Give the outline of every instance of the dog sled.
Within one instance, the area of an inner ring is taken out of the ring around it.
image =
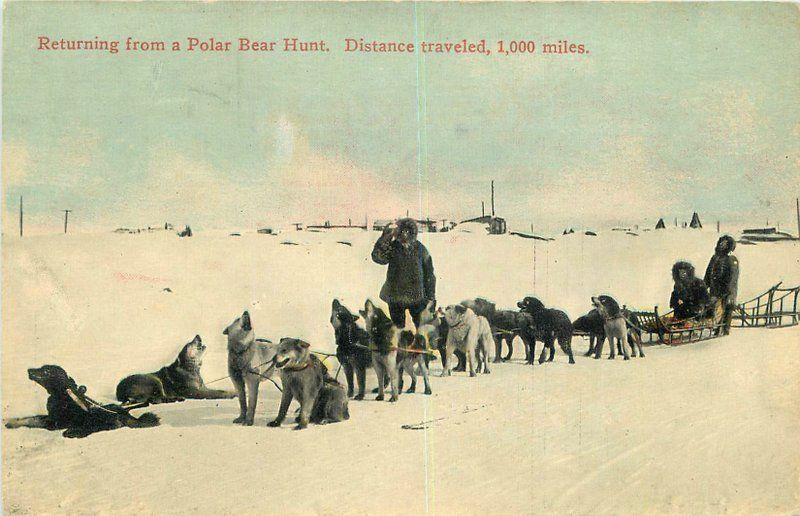
[[[789,288],[781,287],[781,281],[763,293],[746,302],[737,305],[734,311],[734,315],[731,325],[740,328],[754,328],[758,327],[777,328],[797,325],[800,318],[798,311],[798,297],[800,293],[800,285]]]
[[[674,317],[674,312],[670,311],[662,315],[658,311],[657,305],[652,312],[644,311],[631,311],[639,318],[643,343],[652,344],[680,345],[712,339],[722,335],[723,322],[713,317],[698,319],[685,319],[681,320]]]

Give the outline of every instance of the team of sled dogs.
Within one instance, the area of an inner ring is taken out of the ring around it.
[[[227,337],[228,371],[236,393],[206,387],[200,372],[206,347],[199,335],[184,346],[173,363],[153,373],[131,375],[120,381],[115,392],[120,404],[99,404],[86,395],[86,388],[78,385],[60,366],[50,365],[28,370],[29,378],[48,390],[47,414],[7,420],[6,428],[30,427],[64,431],[64,437],[84,437],[94,432],[124,427],[139,428],[159,425],[159,417],[149,412],[137,417],[130,414],[131,410],[149,405],[195,399],[239,399],[240,413],[233,423],[253,425],[260,383],[278,372],[281,380],[282,393],[278,415],[268,426],[281,426],[293,399],[300,405],[296,429],[303,429],[310,423],[321,424],[349,420],[348,399],[363,400],[365,393],[367,368],[373,368],[378,381],[376,400],[384,400],[386,388],[390,390],[389,402],[397,401],[403,387],[403,375],[411,376],[408,393],[416,392],[417,370],[422,375],[425,387],[424,394],[431,394],[429,363],[437,350],[442,361],[442,376],[450,376],[453,370],[468,371],[470,376],[490,373],[489,354],[494,349],[494,363],[511,359],[514,338],[519,337],[525,346],[526,363],[533,365],[537,340],[544,345],[537,362],[554,361],[555,342],[574,364],[571,344],[573,333],[579,331],[589,336],[591,346],[586,354],[600,359],[604,341],[608,340],[610,347],[609,359],[614,359],[617,348],[627,361],[631,355],[643,357],[639,324],[635,314],[624,309],[610,296],[602,295],[591,299],[594,309],[573,323],[563,311],[547,308],[536,297],[526,297],[516,305],[519,310],[499,310],[489,301],[479,298],[437,309],[432,300],[421,313],[417,328],[407,315],[405,328],[394,324],[385,311],[370,300],[355,314],[337,300],[333,300],[330,320],[336,339],[336,356],[345,374],[346,388],[330,375],[327,366],[312,351],[308,342],[294,338],[282,338],[278,343],[256,338],[249,313],[245,311],[223,330]],[[503,341],[509,350],[502,356]]]

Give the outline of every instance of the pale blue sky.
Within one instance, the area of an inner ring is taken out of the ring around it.
[[[268,223],[375,218],[399,215],[406,209],[423,216],[460,218],[475,215],[493,177],[497,184],[499,213],[518,226],[553,232],[563,227],[690,217],[695,209],[709,219],[790,221],[800,165],[800,18],[792,4],[335,4],[154,3],[58,4],[13,2],[5,4],[3,72],[4,230],[14,226],[17,197],[24,193],[31,223],[58,226],[60,208],[73,207],[75,223],[87,227],[142,225],[168,220],[205,227],[251,226]],[[37,36],[159,39],[184,41],[187,36],[233,40],[237,37],[326,39],[333,50],[321,55],[152,53],[147,55],[35,51]],[[345,36],[404,41],[486,39],[493,48],[497,39],[567,40],[585,44],[591,53],[584,56],[460,56],[345,54],[341,50]]]

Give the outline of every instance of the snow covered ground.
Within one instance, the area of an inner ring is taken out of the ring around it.
[[[575,338],[576,364],[570,366],[559,350],[554,364],[523,366],[520,345],[514,362],[494,366],[491,376],[432,378],[433,396],[403,395],[398,403],[350,402],[351,421],[294,432],[288,424],[277,430],[264,426],[277,413],[279,392],[269,383],[262,385],[255,427],[231,425],[238,412],[237,400],[195,401],[149,408],[162,417],[160,428],[104,432],[79,440],[64,439],[56,432],[29,429],[3,430],[3,508],[8,514],[21,513],[378,513],[752,513],[791,512],[800,509],[800,328],[734,330],[730,337],[672,348],[646,347],[647,358],[628,362],[585,359],[586,342]],[[95,399],[112,400],[117,381],[129,373],[153,371],[171,362],[183,344],[199,333],[208,347],[203,370],[206,381],[227,375],[224,327],[244,309],[250,310],[257,335],[274,339],[290,335],[308,340],[316,350],[334,350],[329,306],[334,296],[354,310],[377,295],[386,271],[368,258],[377,233],[341,230],[326,233],[286,232],[276,236],[199,232],[191,239],[178,239],[174,234],[41,236],[3,239],[2,417],[42,414],[47,394],[26,378],[26,368],[51,363],[62,365]],[[701,276],[718,235],[714,232],[670,229],[640,233],[638,237],[603,230],[596,238],[575,233],[546,242],[460,231],[422,236],[435,261],[440,305],[482,295],[509,309],[525,295],[534,295],[576,317],[589,310],[589,296],[607,292],[632,308],[666,307],[671,289],[670,267],[678,258],[692,261]],[[739,300],[749,299],[780,280],[791,286],[800,282],[800,244],[786,242],[736,248],[741,265]],[[436,419],[428,430],[403,430],[400,425]],[[232,388],[227,379],[214,385]]]

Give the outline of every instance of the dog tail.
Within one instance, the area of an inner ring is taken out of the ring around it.
[[[131,418],[128,425],[132,428],[141,428],[154,427],[160,425],[160,418],[155,414],[151,412],[147,412],[136,418]]]

